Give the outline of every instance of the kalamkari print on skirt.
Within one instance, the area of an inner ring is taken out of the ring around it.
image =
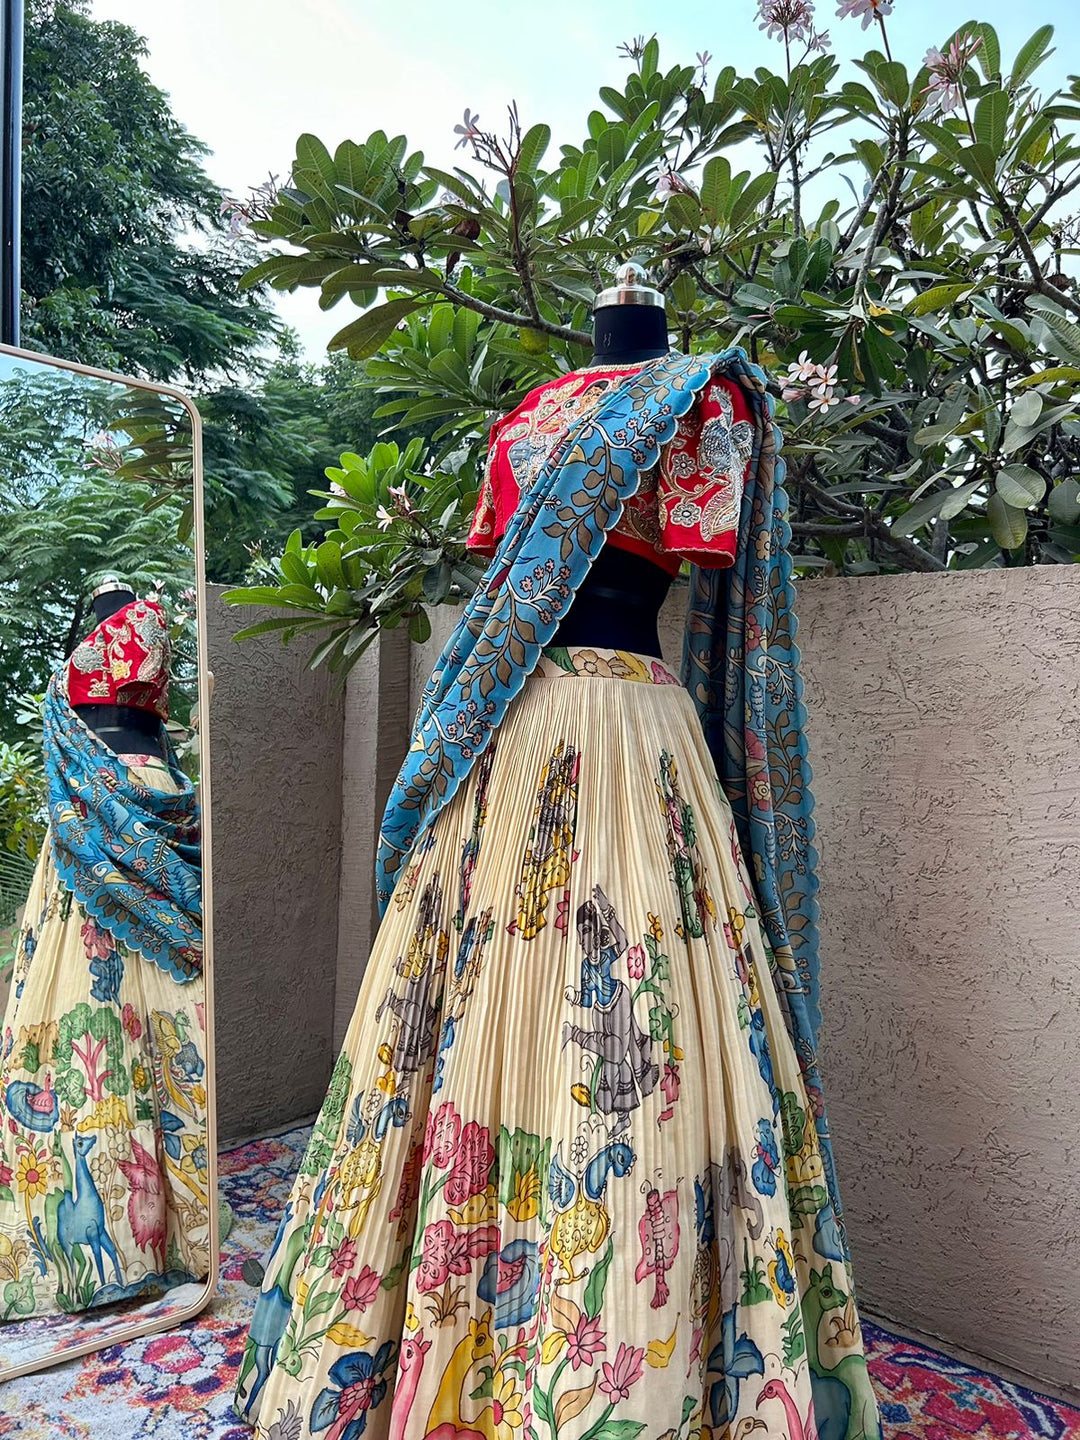
[[[68,889],[56,868],[50,832],[45,838],[26,903],[0,1035],[0,1325],[58,1313],[77,1313],[192,1282],[206,1276],[210,1262],[204,981],[200,973],[183,984],[97,923]],[[176,780],[157,757],[120,756],[130,782],[167,796],[177,792]]]
[[[480,1440],[614,1440],[746,1437],[752,1429],[792,1440],[875,1440],[881,1433],[852,1291],[824,1184],[812,1108],[786,1028],[733,825],[690,696],[659,662],[620,651],[547,650],[484,756],[420,841],[402,873],[372,951],[349,1031],[269,1259],[240,1374],[237,1407],[256,1421],[259,1440]]]

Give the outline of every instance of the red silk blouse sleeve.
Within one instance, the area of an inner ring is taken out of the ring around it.
[[[702,567],[721,568],[734,563],[743,490],[752,455],[754,431],[749,406],[740,386],[722,377],[711,382],[686,417],[680,421],[675,437],[661,455],[657,489],[661,551],[677,554]]]
[[[495,492],[493,471],[496,454],[495,443],[498,432],[504,421],[505,417],[496,421],[490,428],[488,449],[479,494],[470,529],[466,539],[466,546],[468,550],[490,559],[495,553],[498,541],[505,527],[505,519],[500,514]]]

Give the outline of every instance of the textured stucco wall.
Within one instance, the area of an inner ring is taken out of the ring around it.
[[[823,581],[805,586],[799,606],[819,831],[824,1004],[823,1070],[860,1291],[878,1313],[1080,1393],[1080,1312],[1075,1301],[1080,1269],[1080,1152],[1074,1109],[1080,1086],[1080,937],[1076,875],[1080,844],[1080,569],[1049,567],[962,575]]]
[[[387,632],[368,648],[350,674],[346,685],[343,745],[342,834],[335,1003],[333,1028],[335,1047],[341,1044],[355,1007],[356,999],[378,923],[373,880],[379,829],[385,801],[404,754],[411,723],[409,704],[409,643],[404,629]]]
[[[816,797],[822,904],[823,1074],[860,1295],[866,1311],[988,1361],[1040,1379],[1065,1394],[1080,1394],[1080,1311],[1074,1298],[1080,1265],[1080,1147],[1073,1110],[1080,1085],[1080,932],[1076,875],[1080,849],[1080,568],[1043,569],[815,582],[802,586],[798,609]],[[684,592],[673,592],[661,621],[665,658],[679,659]],[[450,626],[449,612],[411,666],[413,704]]]
[[[231,635],[260,616],[223,605],[220,588],[211,587],[208,622],[210,664],[216,681],[211,709],[214,941],[218,1130],[224,1139],[256,1134],[318,1110],[334,1059],[333,1028],[341,829],[343,698],[326,674],[305,669],[309,647],[299,642],[283,648],[275,635],[236,644]]]

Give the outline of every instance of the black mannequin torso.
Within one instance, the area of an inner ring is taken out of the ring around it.
[[[133,707],[103,704],[79,704],[72,707],[87,726],[116,754],[145,754],[164,759],[161,719],[151,712]],[[95,596],[92,602],[95,621],[99,624],[135,599],[134,592],[124,589],[114,589]]]
[[[603,546],[550,643],[557,645],[585,645],[624,650],[660,658],[657,620],[672,581],[667,571],[648,559],[608,544]],[[599,307],[594,313],[594,353],[591,364],[633,364],[663,357],[669,350],[665,307],[655,305],[614,305]]]

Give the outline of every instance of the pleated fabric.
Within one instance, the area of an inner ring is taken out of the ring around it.
[[[48,835],[39,857],[24,913],[0,1045],[0,1324],[38,1315],[76,1312],[205,1277],[209,1268],[209,1232],[203,976],[182,984],[118,940],[83,910],[57,874]],[[121,757],[133,782],[163,794],[180,790],[165,764],[152,757]]]
[[[269,1259],[238,1383],[238,1410],[255,1420],[258,1439],[512,1440],[536,1436],[620,1440],[749,1434],[853,1440],[880,1435],[849,1273],[828,1207],[812,1108],[789,1036],[731,817],[690,696],[660,662],[620,651],[548,649],[463,786],[423,834],[401,874],[369,959],[352,1021]]]

